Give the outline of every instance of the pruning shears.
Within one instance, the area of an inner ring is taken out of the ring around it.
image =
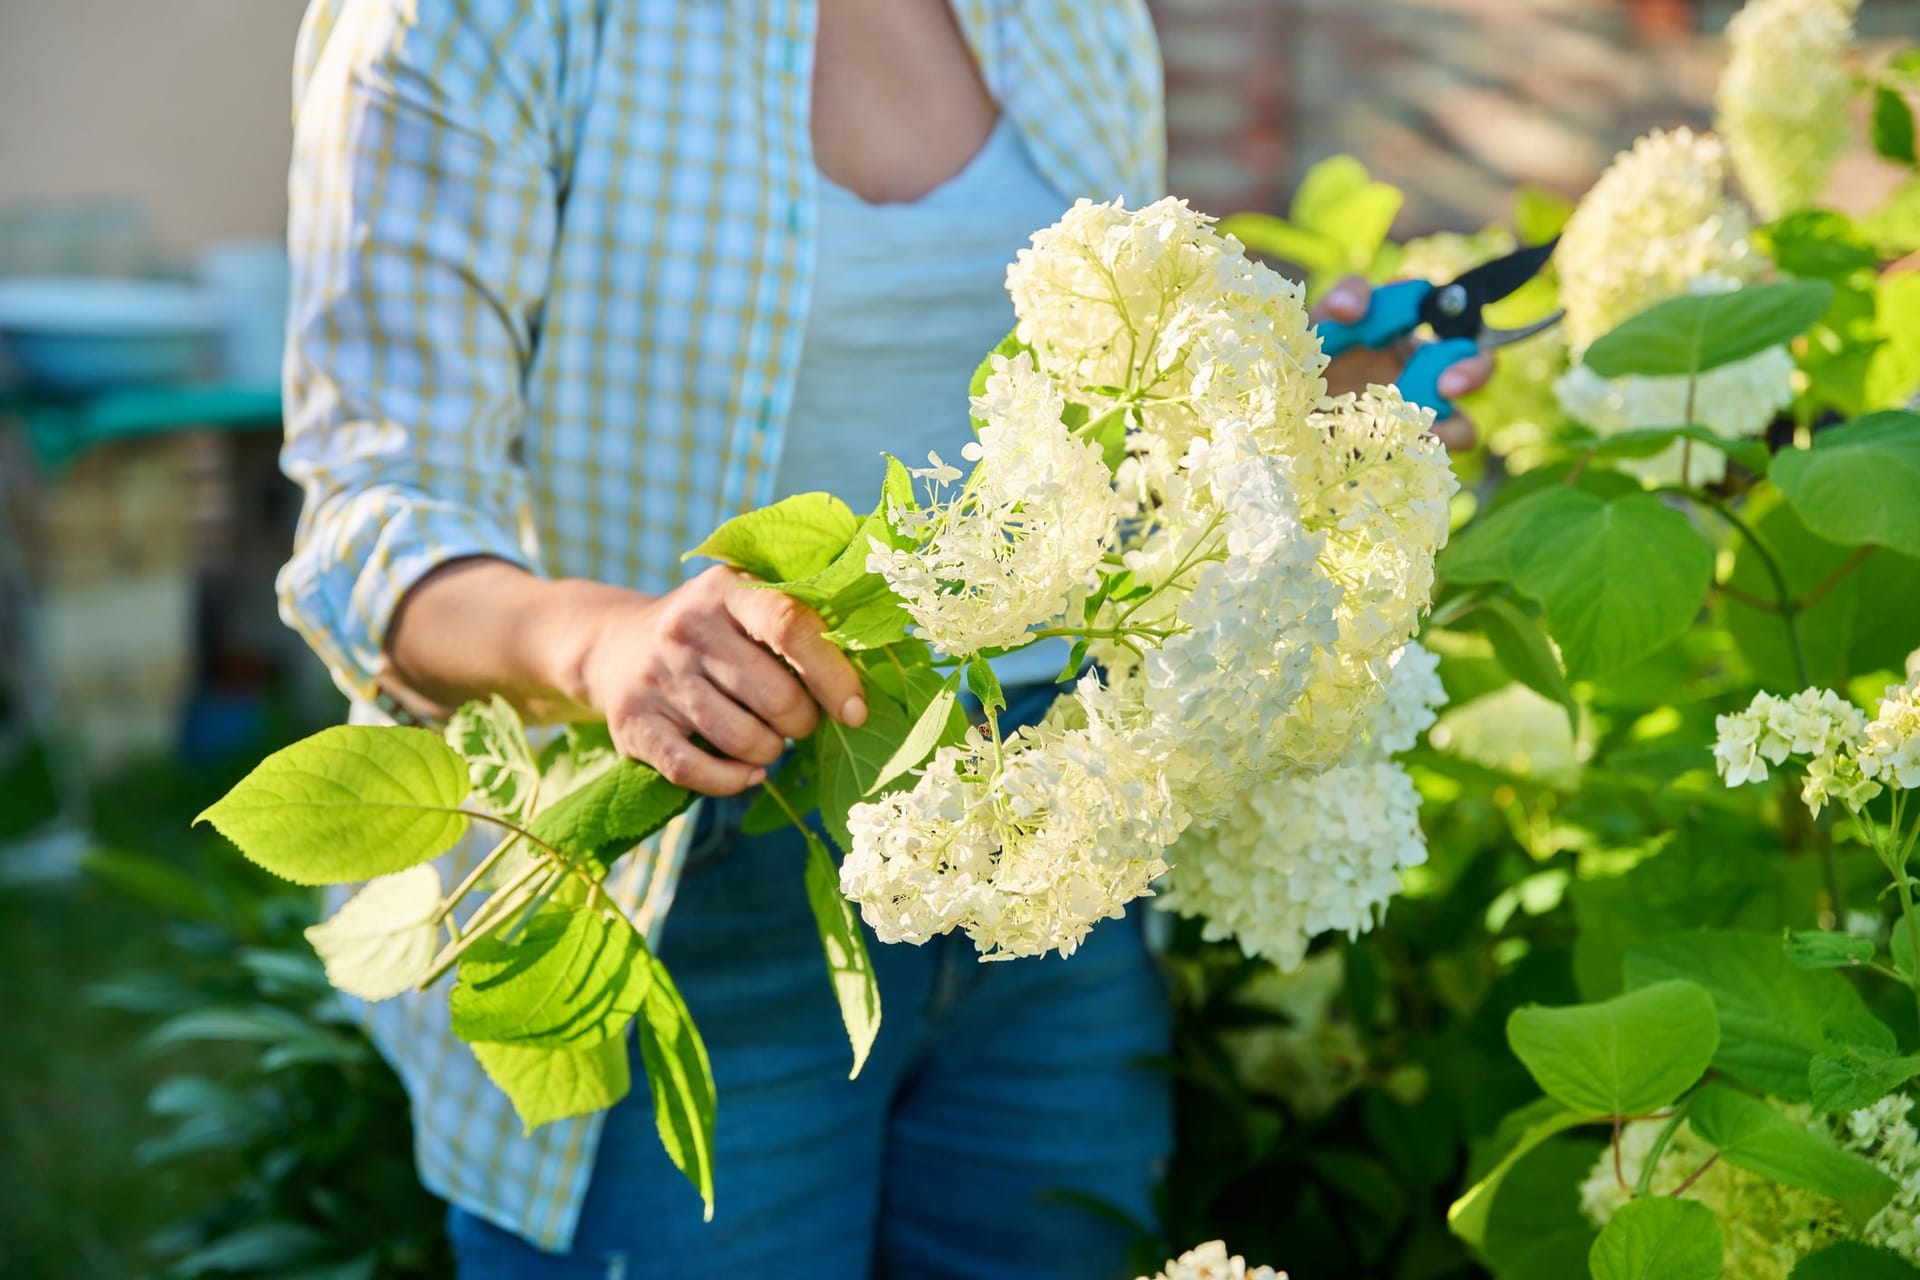
[[[1331,358],[1359,345],[1382,350],[1410,337],[1423,324],[1432,330],[1434,340],[1416,347],[1396,383],[1406,400],[1434,410],[1438,421],[1452,416],[1455,407],[1439,393],[1439,378],[1450,367],[1483,352],[1533,336],[1557,323],[1565,313],[1558,312],[1530,325],[1512,330],[1490,329],[1484,324],[1483,308],[1514,293],[1543,269],[1557,245],[1557,239],[1480,264],[1446,285],[1413,280],[1395,282],[1374,289],[1367,314],[1355,323],[1325,320],[1317,326],[1325,351]]]

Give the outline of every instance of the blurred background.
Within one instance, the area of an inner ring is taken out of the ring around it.
[[[435,1210],[409,1182],[404,1102],[333,1003],[298,933],[313,910],[302,894],[268,886],[188,826],[261,753],[338,718],[345,705],[275,614],[271,580],[289,542],[298,500],[275,470],[290,62],[301,0],[0,0],[0,911],[0,1276],[299,1275],[310,1279],[444,1274]],[[1683,0],[1154,0],[1166,54],[1172,189],[1208,211],[1281,210],[1312,163],[1344,151],[1408,193],[1394,236],[1473,231],[1506,217],[1523,186],[1577,198],[1614,153],[1651,125],[1707,124],[1730,3]],[[1897,176],[1864,156],[1842,165],[1829,200],[1842,209],[1881,200]],[[1920,0],[1866,0],[1859,28],[1864,37],[1920,33]]]

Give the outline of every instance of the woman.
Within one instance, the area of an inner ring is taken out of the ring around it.
[[[1127,1233],[1074,1203],[1090,1197],[1149,1221],[1154,1164],[1170,1143],[1165,1082],[1138,1063],[1165,1051],[1166,1005],[1135,920],[1102,926],[1076,957],[980,966],[963,938],[918,948],[871,944],[887,1017],[869,1065],[852,1083],[789,836],[742,837],[742,800],[784,748],[829,716],[857,726],[866,715],[856,675],[808,611],[716,568],[683,580],[678,555],[728,514],[795,492],[828,488],[864,509],[878,491],[879,453],[955,455],[969,435],[963,387],[974,363],[1012,324],[1003,271],[1024,239],[1081,195],[1144,202],[1161,194],[1162,136],[1158,52],[1139,0],[317,0],[313,0],[299,48],[290,237],[296,282],[288,358],[286,470],[307,492],[298,544],[281,580],[282,607],[355,700],[357,716],[434,713],[496,691],[543,720],[606,718],[621,749],[712,798],[690,839],[649,855],[633,899],[650,927],[672,897],[671,927],[654,935],[708,1043],[719,1094],[717,1215],[709,1225],[656,1139],[643,1092],[601,1115],[522,1134],[506,1103],[447,1030],[441,993],[376,1006],[369,1021],[412,1092],[421,1177],[446,1199],[462,1276],[1105,1277],[1121,1273]],[[1043,708],[1053,670],[1003,671],[1028,716]],[[1346,288],[1334,315],[1364,312],[1364,286]],[[1478,366],[1456,370],[1453,393],[1485,377]]]

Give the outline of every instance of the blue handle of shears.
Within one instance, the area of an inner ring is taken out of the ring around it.
[[[1452,417],[1455,410],[1453,404],[1441,395],[1438,384],[1441,377],[1452,366],[1479,354],[1479,344],[1470,338],[1457,338],[1432,342],[1421,346],[1413,352],[1396,383],[1405,400],[1434,410],[1436,422]]]
[[[1330,319],[1322,321],[1318,326],[1324,350],[1329,357],[1338,356],[1356,346],[1383,348],[1408,335],[1420,324],[1420,306],[1433,291],[1433,286],[1426,281],[1410,280],[1384,285],[1374,290],[1368,311],[1359,321],[1350,323]]]

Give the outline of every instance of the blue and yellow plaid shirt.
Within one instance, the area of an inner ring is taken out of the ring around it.
[[[818,187],[808,127],[816,9],[811,0],[312,0],[297,53],[289,239],[295,279],[287,362],[285,471],[306,493],[295,549],[279,580],[281,609],[356,702],[356,719],[375,719],[386,631],[399,599],[426,571],[456,557],[494,555],[545,572],[664,592],[681,578],[680,553],[726,517],[771,498],[810,292]],[[1152,28],[1140,0],[954,0],[988,86],[1057,190],[1099,198],[1153,199],[1163,187],[1162,75]],[[553,1251],[568,1247],[591,1173],[600,1117],[551,1124],[530,1135],[448,1028],[444,989],[372,1006],[368,1022],[412,1096],[419,1172],[434,1192]],[[673,891],[682,826],[612,878],[643,928],[654,925]]]

